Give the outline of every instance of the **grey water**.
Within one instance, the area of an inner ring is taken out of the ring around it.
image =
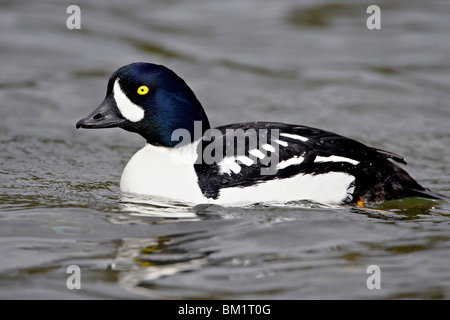
[[[138,60],[167,65],[187,81],[203,105],[213,126],[253,120],[280,121],[322,128],[407,157],[406,170],[418,181],[446,198],[450,197],[450,2],[443,0],[379,1],[381,29],[368,30],[366,9],[374,1],[252,0],[228,1],[192,0],[78,1],[81,29],[69,29],[67,7],[74,3],[64,0],[0,1],[0,299],[450,299],[450,200],[407,199],[371,205],[367,208],[325,207],[303,202],[276,206],[263,204],[237,208],[206,205],[192,207],[182,203],[124,197],[119,190],[120,173],[131,156],[145,144],[139,136],[117,129],[76,131],[75,122],[89,114],[103,99],[109,74],[122,65]],[[68,289],[71,264],[80,267],[80,289]],[[378,288],[370,289],[371,275],[368,266],[379,266]]]

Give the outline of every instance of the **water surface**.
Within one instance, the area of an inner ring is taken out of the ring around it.
[[[139,136],[119,130],[75,130],[75,122],[90,113],[104,98],[108,76],[118,67],[137,60],[165,64],[185,79],[203,104],[213,126],[252,120],[280,121],[320,127],[405,156],[408,171],[425,186],[449,198],[450,194],[450,128],[450,3],[446,1],[381,1],[381,30],[366,29],[368,1],[297,1],[291,0],[191,1],[77,1],[81,9],[81,30],[68,30],[66,25],[68,1],[34,1],[4,1],[0,3],[0,164],[0,298],[97,299],[109,298],[180,299],[394,299],[405,298],[446,299],[450,298],[450,205],[448,200],[434,201],[411,199],[389,202],[366,209],[320,207],[304,201],[280,206],[258,204],[244,209],[204,205],[194,207],[160,200],[122,197],[119,190],[120,175],[128,159],[145,143]],[[69,290],[66,285],[69,265],[79,265],[81,272],[81,290]],[[381,272],[381,289],[368,290],[366,283],[369,265],[379,265]]]

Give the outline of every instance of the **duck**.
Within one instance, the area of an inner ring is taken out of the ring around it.
[[[173,71],[162,65],[145,62],[136,62],[121,67],[111,74],[107,86],[106,95],[102,103],[86,117],[76,122],[76,128],[90,129],[111,128],[117,127],[140,135],[146,140],[145,146],[132,157],[124,168],[120,181],[120,191],[124,194],[129,194],[194,204],[244,205],[259,203],[284,203],[304,201],[326,205],[350,205],[363,208],[365,204],[412,197],[438,199],[437,195],[414,180],[399,164],[406,164],[405,158],[392,152],[368,146],[353,139],[328,131],[302,125],[261,121],[228,124],[212,128],[203,106],[186,82]]]

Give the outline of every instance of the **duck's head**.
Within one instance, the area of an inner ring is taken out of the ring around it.
[[[195,121],[201,121],[202,133],[210,128],[208,119],[202,106],[193,92],[184,81],[172,71],[164,66],[148,63],[133,63],[120,68],[113,73],[109,80],[105,100],[89,116],[77,122],[76,128],[106,128],[119,127],[128,131],[135,132],[144,137],[148,143],[159,146],[174,147],[178,142],[171,139],[173,131],[177,129],[187,129],[194,141],[194,125]]]

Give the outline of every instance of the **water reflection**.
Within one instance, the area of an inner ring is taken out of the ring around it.
[[[185,219],[194,220],[207,219],[213,217],[218,217],[222,219],[243,217],[249,214],[254,214],[254,211],[263,211],[257,214],[268,213],[274,210],[288,209],[297,210],[320,209],[349,210],[355,213],[385,220],[406,220],[417,219],[424,215],[430,215],[440,202],[432,200],[419,198],[409,198],[389,201],[377,204],[372,204],[364,208],[354,208],[344,205],[324,205],[306,200],[298,201],[292,201],[284,203],[257,203],[241,207],[227,207],[210,204],[196,205],[160,198],[141,197],[134,195],[124,194],[119,205],[120,212],[130,216],[159,218],[164,219]]]
[[[162,290],[153,290],[152,288],[155,281],[161,278],[175,275],[179,273],[192,271],[200,269],[206,264],[208,255],[213,251],[203,251],[199,249],[193,249],[188,251],[180,246],[206,236],[202,232],[191,232],[191,233],[166,236],[131,239],[123,239],[118,251],[114,262],[111,266],[111,270],[118,271],[118,284],[124,288],[136,292],[140,292],[158,298],[169,298]]]
[[[433,200],[421,198],[407,198],[403,199],[388,201],[374,205],[373,209],[377,211],[381,211],[389,213],[390,216],[394,215],[398,217],[403,217],[406,219],[416,219],[422,216],[432,214],[432,210],[439,206],[440,201]]]
[[[150,198],[124,194],[121,199],[119,206],[120,212],[134,216],[143,217],[153,217],[175,219],[199,219],[192,207],[187,204],[166,199]]]

